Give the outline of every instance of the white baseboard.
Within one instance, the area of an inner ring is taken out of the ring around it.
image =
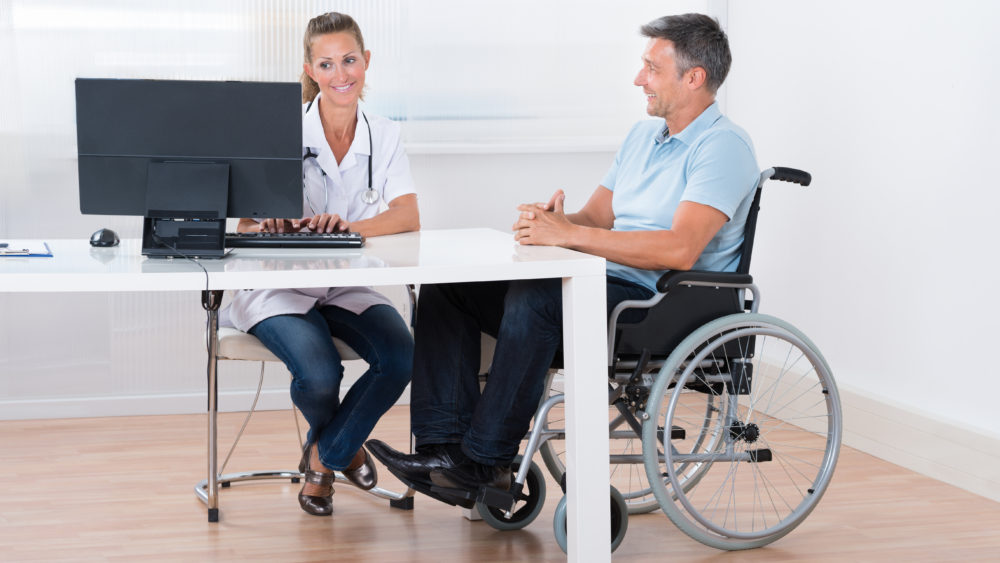
[[[206,413],[207,409],[207,400],[204,392],[194,393],[100,397],[52,398],[29,400],[0,401],[0,420],[13,420],[63,418],[182,414]],[[222,412],[245,412],[253,402],[253,392],[241,391],[219,391],[218,410]],[[279,410],[290,409],[292,405],[287,386],[282,388],[263,389],[256,410]],[[396,404],[409,404],[409,385]],[[342,388],[341,397],[348,390],[346,385]]]
[[[1000,435],[984,433],[981,429],[929,416],[923,412],[879,398],[873,398],[863,392],[838,386],[843,410],[843,444],[922,474],[996,501],[1000,501]]]

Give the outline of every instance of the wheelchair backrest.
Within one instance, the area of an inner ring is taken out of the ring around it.
[[[644,319],[634,323],[619,323],[616,328],[614,357],[620,359],[639,357],[645,348],[654,357],[667,355],[688,335],[704,324],[722,316],[747,311],[740,289],[678,285],[669,291],[669,295],[647,311]],[[736,274],[749,274],[763,183],[770,179],[808,186],[811,182],[811,177],[807,172],[785,167],[774,167],[765,170],[761,173],[746,220],[740,260]],[[742,347],[752,355],[753,342]]]

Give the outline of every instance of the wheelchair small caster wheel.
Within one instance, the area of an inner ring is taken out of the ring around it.
[[[624,539],[628,525],[628,508],[622,495],[613,485],[610,489],[611,517],[611,552],[615,551]],[[567,498],[564,494],[556,508],[553,520],[554,533],[558,544],[565,554],[567,550]]]
[[[506,517],[506,511],[489,506],[481,502],[476,502],[476,507],[483,520],[495,529],[504,531],[521,529],[530,524],[539,514],[543,506],[546,494],[546,488],[544,475],[539,467],[532,461],[522,489],[515,502],[510,519]],[[516,474],[522,462],[522,456],[518,455],[514,460],[511,467],[513,473]]]

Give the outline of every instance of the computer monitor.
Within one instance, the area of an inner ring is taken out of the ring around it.
[[[144,217],[143,254],[150,256],[190,255],[221,258],[225,253],[225,217],[298,217],[302,214],[302,134],[301,87],[299,83],[283,83],[79,78],[75,81],[80,205],[83,214],[139,215]]]

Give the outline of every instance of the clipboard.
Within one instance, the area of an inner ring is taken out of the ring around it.
[[[47,243],[43,241],[33,240],[0,240],[0,258],[9,257],[53,257],[52,251]]]

